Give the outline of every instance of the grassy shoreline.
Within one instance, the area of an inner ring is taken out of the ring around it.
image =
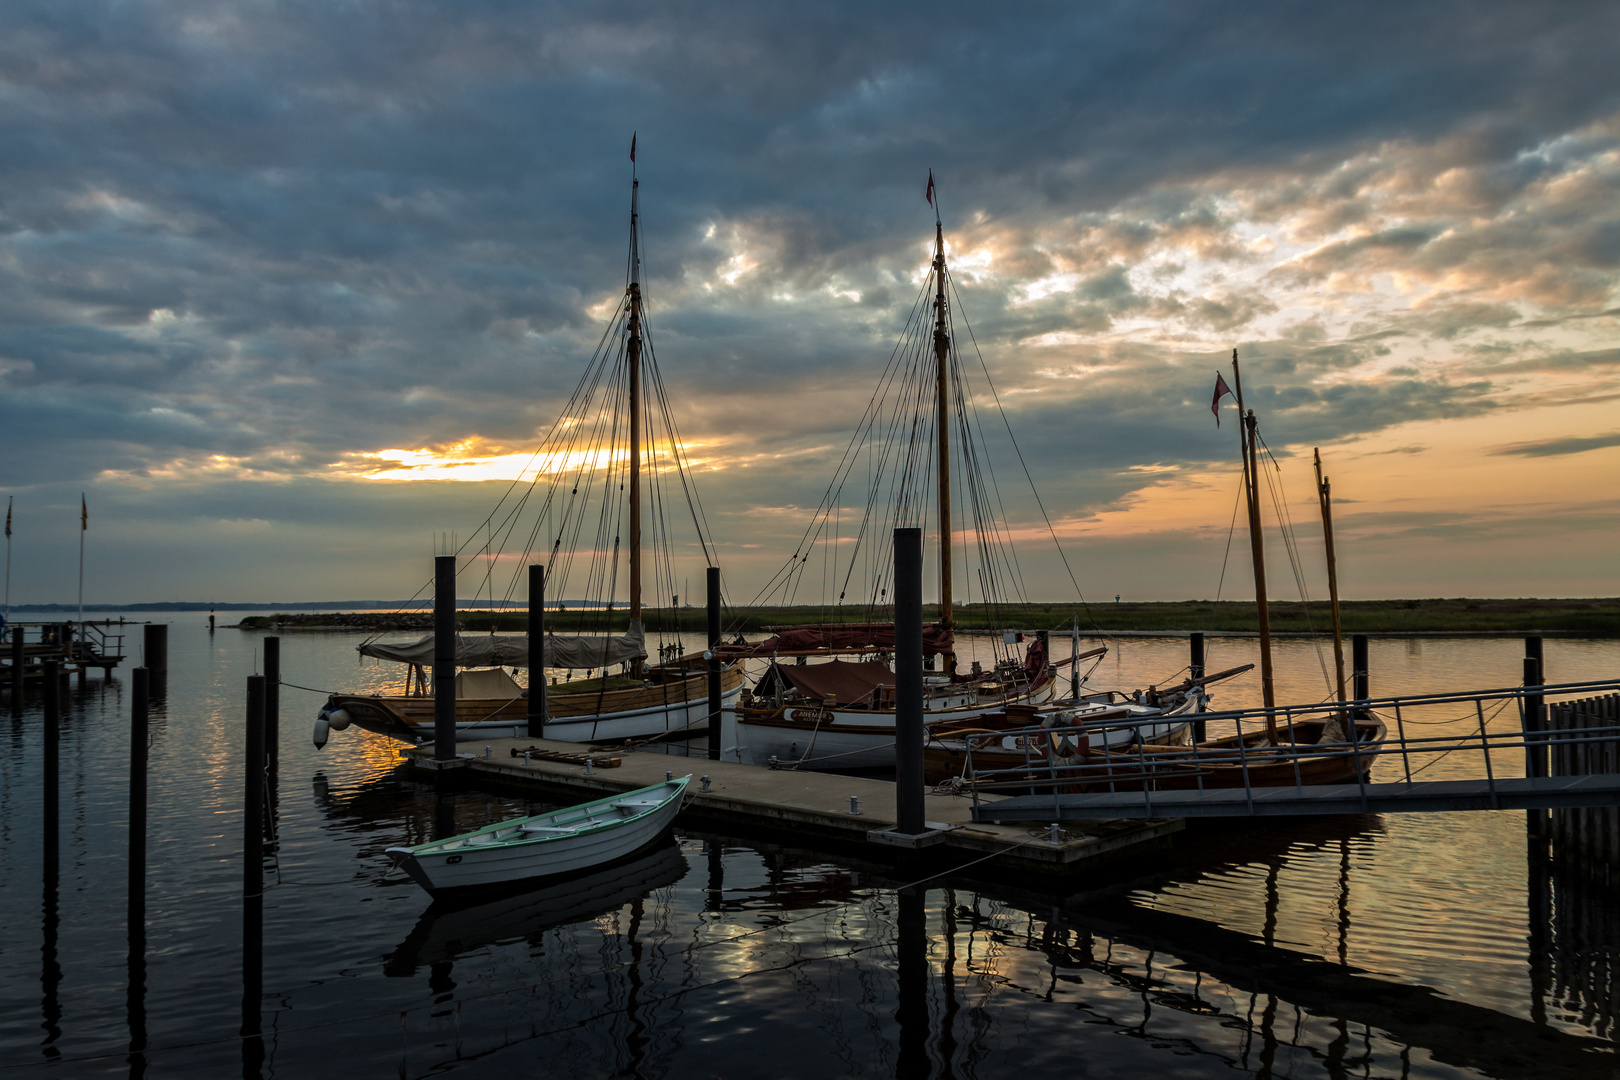
[[[1404,634],[1518,634],[1535,632],[1602,637],[1620,635],[1620,599],[1454,599],[1347,601],[1340,605],[1345,633]],[[1083,633],[1175,633],[1179,632],[1252,633],[1259,629],[1253,603],[1240,601],[1174,601],[1164,602],[1079,604],[1060,602],[1004,605],[993,611],[977,605],[956,609],[958,627],[967,633],[1002,629],[1067,631],[1076,615]],[[290,612],[243,619],[241,629],[363,629],[383,632],[432,629],[428,613],[378,613]],[[722,619],[728,635],[759,632],[766,626],[821,621],[862,622],[868,614],[860,609],[845,609],[841,619],[820,606],[729,608]],[[1332,623],[1326,601],[1311,604],[1281,603],[1271,605],[1271,628],[1275,633],[1328,633]],[[465,631],[524,631],[528,626],[527,614],[519,612],[462,610],[457,620]],[[644,616],[648,628],[701,633],[707,624],[703,608],[649,609]],[[567,611],[553,615],[557,632],[603,632],[623,624],[623,613]],[[927,606],[924,618],[937,618],[937,607]]]

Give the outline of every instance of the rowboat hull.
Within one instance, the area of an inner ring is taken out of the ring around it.
[[[737,709],[738,741],[748,749],[754,764],[775,764],[816,771],[892,768],[895,764],[895,712],[809,705],[769,709]],[[963,704],[924,711],[924,725],[950,721],[961,721],[1005,710],[1009,704],[1037,704],[1051,699],[1056,682],[1049,678],[1023,694],[975,704]]]
[[[626,689],[581,693],[548,692],[545,738],[578,742],[610,741],[669,734],[706,723],[709,710],[707,673],[699,673],[683,679]],[[322,716],[342,710],[360,728],[412,743],[433,739],[435,702],[431,696],[331,694]],[[456,700],[458,742],[528,737],[528,698],[504,699],[462,698]],[[722,670],[722,702],[732,702],[743,688],[744,674],[740,663]]]
[[[496,823],[457,837],[409,847],[391,847],[386,850],[395,862],[430,893],[484,887],[577,874],[630,856],[662,838],[672,825],[691,776],[545,814]]]

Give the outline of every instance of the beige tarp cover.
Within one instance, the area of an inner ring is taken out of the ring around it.
[[[632,621],[624,636],[586,636],[548,635],[545,641],[544,666],[581,669],[600,668],[646,658],[644,631],[639,621]],[[457,635],[456,665],[463,667],[524,666],[529,662],[528,635],[490,635]],[[372,642],[356,646],[362,655],[400,662],[430,666],[434,661],[434,636],[428,635],[415,642],[395,644]]]
[[[455,677],[455,697],[460,698],[493,699],[515,699],[524,695],[523,688],[502,668],[459,671]]]

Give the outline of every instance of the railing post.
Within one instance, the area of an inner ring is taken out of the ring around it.
[[[1547,775],[1545,742],[1542,737],[1543,727],[1543,696],[1538,690],[1542,686],[1541,663],[1537,657],[1527,655],[1523,662],[1523,685],[1527,688],[1522,700],[1522,725],[1524,734],[1526,758],[1526,776],[1530,778],[1541,778]],[[1537,691],[1532,694],[1531,687]]]

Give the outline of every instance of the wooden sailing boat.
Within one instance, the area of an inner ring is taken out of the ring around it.
[[[706,661],[700,656],[682,656],[678,644],[660,650],[660,663],[649,664],[643,621],[643,503],[662,506],[661,479],[677,474],[684,505],[696,506],[681,444],[647,336],[639,248],[639,182],[635,177],[633,140],[629,263],[625,293],[568,404],[533,458],[538,464],[526,490],[514,485],[482,526],[486,545],[525,545],[513,563],[519,572],[535,557],[549,554],[547,595],[564,597],[577,553],[583,553],[586,600],[567,611],[560,602],[546,612],[544,667],[586,674],[545,688],[547,739],[600,741],[683,733],[706,721],[709,707]],[[465,741],[527,735],[528,691],[503,669],[528,663],[528,635],[498,635],[458,637],[457,674],[457,738]],[[410,643],[363,642],[360,654],[407,664],[402,694],[332,694],[317,720],[317,746],[325,729],[342,730],[350,725],[412,741],[432,738],[435,705],[425,672],[432,666],[433,638]],[[613,634],[619,567],[628,569],[627,627]],[[721,668],[722,695],[731,700],[743,689],[743,664],[736,660]],[[661,586],[673,585],[674,568],[667,553],[653,561]],[[694,524],[709,563],[710,543],[694,508]],[[647,437],[654,422],[662,423],[663,441]],[[567,620],[580,633],[559,634],[557,624]],[[628,531],[621,562],[621,523]],[[516,591],[519,574],[514,572],[508,598]],[[532,528],[519,527],[531,510]],[[655,538],[668,532],[660,518]],[[538,491],[538,509],[527,505]],[[595,537],[583,533],[594,522]],[[673,600],[674,589],[658,590]]]
[[[952,489],[952,430],[959,434],[976,541],[985,555],[1000,545],[1010,550],[1010,538],[995,532],[997,525],[980,475],[963,374],[955,358],[942,223],[931,173],[927,195],[936,212],[936,233],[928,285],[911,318],[802,546],[773,585],[784,589],[797,582],[815,544],[839,545],[838,501],[841,487],[860,461],[863,436],[884,445],[870,471],[864,511],[853,541],[882,548],[894,525],[922,525],[929,479],[933,480],[937,536],[939,620],[924,628],[924,652],[940,663],[925,675],[925,722],[974,716],[1014,704],[1048,700],[1058,682],[1043,636],[1030,641],[1022,657],[999,652],[993,669],[959,672],[955,644],[955,585]],[[894,645],[894,624],[875,618],[886,609],[886,557],[875,558],[874,586],[862,600],[867,617],[777,628],[770,639],[726,647],[722,655],[768,658],[769,666],[737,710],[738,736],[756,762],[829,769],[889,767],[894,763],[894,674],[886,660]],[[1006,569],[985,557],[979,573],[980,601],[992,603]],[[845,586],[856,571],[857,552],[840,552]],[[846,591],[841,587],[834,615],[842,615]],[[889,516],[878,521],[876,506]]]

